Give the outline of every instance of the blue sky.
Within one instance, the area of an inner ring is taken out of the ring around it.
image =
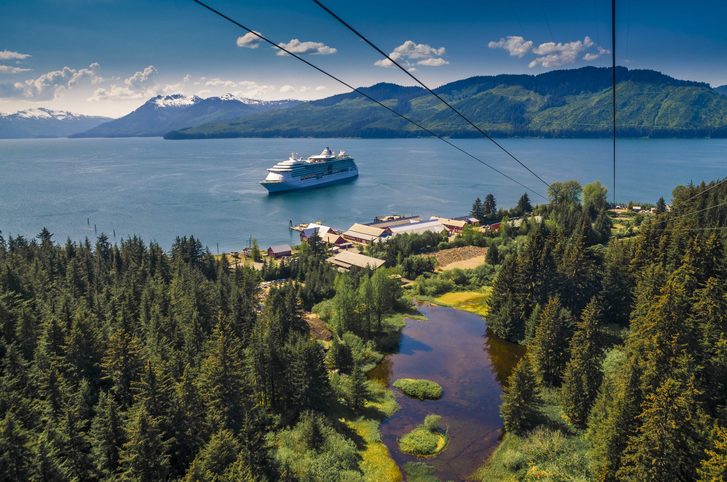
[[[342,87],[291,58],[276,55],[272,48],[239,39],[244,33],[188,0],[0,0],[0,113],[41,106],[66,109],[84,113],[119,116],[130,111],[154,94],[178,92],[205,97],[230,92],[257,98],[320,98],[344,91]],[[470,76],[506,73],[540,73],[552,69],[610,65],[610,1],[606,0],[493,2],[489,1],[354,1],[328,0],[327,4],[384,49],[395,54],[431,86]],[[678,78],[703,81],[716,85],[727,84],[727,1],[680,1],[620,0],[618,14],[618,63],[631,68],[653,68]],[[291,48],[355,85],[367,85],[382,81],[409,84],[409,79],[401,72],[380,63],[375,53],[309,0],[209,0],[210,4],[252,28]]]

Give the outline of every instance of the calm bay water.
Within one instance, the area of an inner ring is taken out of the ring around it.
[[[254,235],[264,245],[297,240],[287,229],[289,220],[298,223],[319,219],[335,227],[346,228],[355,221],[368,222],[376,215],[391,213],[454,216],[467,214],[475,197],[494,192],[500,206],[511,207],[524,189],[435,139],[230,139],[218,140],[167,141],[157,138],[133,138],[125,139],[78,139],[0,140],[0,231],[32,237],[47,226],[59,241],[94,237],[94,228],[121,237],[135,233],[168,247],[177,235],[194,234],[213,250],[239,250]],[[727,140],[681,139],[649,140],[633,139],[619,141],[618,202],[634,201],[655,202],[660,195],[668,199],[674,185],[723,177],[727,172]],[[572,179],[587,182],[597,179],[611,187],[610,140],[506,139],[502,143],[548,181]],[[334,149],[345,149],[356,158],[361,176],[357,181],[316,190],[271,196],[258,184],[272,164],[294,151],[304,155],[320,152],[327,145]],[[543,194],[543,185],[488,142],[477,138],[454,142]]]

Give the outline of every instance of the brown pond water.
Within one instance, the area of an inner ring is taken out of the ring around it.
[[[498,444],[503,429],[499,409],[502,384],[523,353],[523,347],[486,335],[486,324],[483,318],[474,314],[450,308],[423,305],[418,308],[428,319],[424,321],[408,320],[401,334],[401,341],[398,352],[387,355],[380,365],[370,372],[370,377],[385,382],[389,388],[399,377],[424,378],[436,381],[444,388],[442,399],[421,401],[408,398],[396,389],[392,389],[401,408],[381,425],[382,438],[399,466],[411,461],[423,461],[432,466],[435,474],[443,480],[466,480],[486,459]],[[397,439],[423,421],[428,413],[439,414],[448,430],[449,444],[437,457],[421,459],[402,453],[398,448]]]

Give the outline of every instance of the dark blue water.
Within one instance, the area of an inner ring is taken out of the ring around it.
[[[167,141],[157,138],[124,139],[0,140],[0,228],[4,234],[36,235],[44,225],[62,242],[67,236],[77,240],[94,235],[94,223],[98,231],[116,232],[117,238],[135,233],[168,246],[178,234],[195,234],[214,250],[218,242],[220,250],[240,249],[251,235],[257,237],[263,245],[296,240],[287,228],[289,219],[296,223],[318,219],[341,229],[356,221],[368,221],[376,215],[391,213],[454,216],[467,214],[475,197],[494,192],[500,206],[513,206],[523,189],[435,139],[244,139]],[[661,195],[668,199],[675,184],[712,179],[727,175],[727,140],[650,140],[630,139],[619,143],[618,200],[653,202]],[[532,139],[506,139],[502,142],[548,181],[572,179],[587,182],[598,179],[611,187],[610,141],[606,139],[572,140]],[[326,144],[335,149],[345,149],[356,158],[360,172],[358,181],[306,192],[269,196],[258,183],[266,174],[265,169],[294,151],[304,155],[320,152]],[[542,193],[542,185],[485,140],[473,139],[455,142]]]
[[[423,460],[432,466],[441,480],[466,480],[486,459],[496,447],[502,434],[502,422],[499,413],[501,386],[525,351],[522,346],[506,342],[486,334],[484,319],[478,315],[450,308],[423,305],[418,308],[427,317],[426,321],[408,320],[402,333],[399,351],[386,356],[382,363],[373,370],[369,375],[390,387],[398,378],[423,378],[435,381],[444,388],[442,399],[419,401],[405,396],[398,389],[393,389],[400,409],[381,424],[381,435],[395,461],[401,466],[408,462]],[[429,412],[440,415],[449,435],[449,443],[443,452],[436,457],[421,459],[402,453],[398,447],[398,439],[421,423]]]

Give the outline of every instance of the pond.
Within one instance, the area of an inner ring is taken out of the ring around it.
[[[401,335],[401,341],[398,352],[387,355],[380,365],[371,372],[369,376],[384,383],[393,390],[401,408],[381,425],[381,434],[393,457],[401,467],[407,462],[423,461],[433,466],[435,474],[443,480],[465,480],[490,454],[498,444],[502,431],[502,422],[499,413],[501,386],[523,353],[521,346],[486,335],[486,324],[483,318],[474,314],[446,307],[423,305],[418,308],[428,319],[424,321],[409,320]],[[421,423],[428,412],[441,415],[443,424],[448,430],[449,444],[441,454],[433,458],[420,459],[403,453],[398,448],[397,439]],[[443,386],[444,392],[442,399],[421,401],[409,398],[390,386],[398,379],[402,377],[431,379]]]

